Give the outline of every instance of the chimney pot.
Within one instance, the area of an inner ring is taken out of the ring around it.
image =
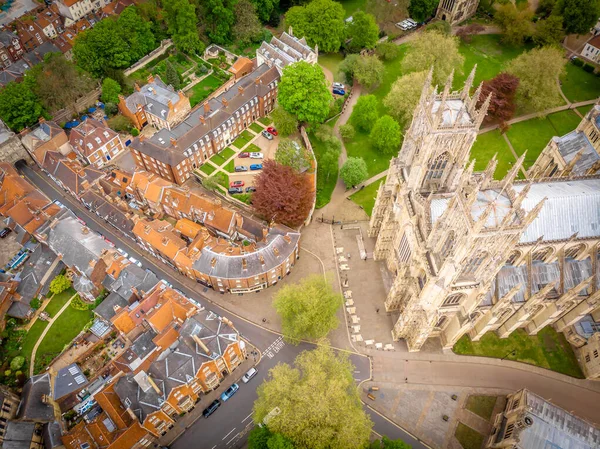
[[[171,145],[175,146],[176,148],[177,144],[176,138],[175,140],[172,136],[170,139]]]
[[[238,91],[240,94],[244,92],[244,90],[242,86],[238,86]]]
[[[210,111],[210,106],[208,102],[208,101],[204,103],[204,111],[207,115]]]

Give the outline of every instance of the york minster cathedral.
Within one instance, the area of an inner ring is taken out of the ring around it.
[[[383,261],[395,278],[385,302],[386,311],[399,315],[392,332],[395,340],[404,339],[410,351],[418,351],[429,337],[439,337],[444,348],[451,348],[464,333],[477,340],[490,330],[505,338],[520,327],[533,336],[548,324],[564,334],[590,364],[583,369],[588,377],[600,376],[598,351],[600,324],[600,269],[598,261],[600,234],[600,171],[600,105],[594,106],[575,131],[551,141],[528,172],[527,179],[519,179],[524,154],[501,181],[493,178],[497,162],[494,157],[483,172],[474,172],[474,161],[470,161],[470,152],[488,108],[490,97],[479,103],[481,86],[470,96],[475,73],[474,69],[461,91],[452,91],[452,75],[441,92],[431,86],[431,72],[424,86],[418,105],[398,156],[392,159],[386,181],[379,189],[370,224],[369,234],[376,239],[374,258]]]

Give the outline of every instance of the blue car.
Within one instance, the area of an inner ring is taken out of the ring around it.
[[[237,392],[239,388],[238,384],[234,383],[224,392],[222,393],[221,398],[223,402],[225,402],[229,399]]]
[[[333,90],[333,94],[342,96],[345,95],[345,90],[338,88],[334,88]]]
[[[261,170],[263,168],[262,164],[254,164],[250,165],[250,170]]]

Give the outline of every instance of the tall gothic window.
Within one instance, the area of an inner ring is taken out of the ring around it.
[[[451,254],[454,247],[455,241],[455,233],[454,231],[450,231],[444,243],[441,248],[440,253],[442,258],[446,258]]]
[[[572,247],[568,248],[565,252],[565,258],[576,258],[581,252],[583,250],[585,246],[583,245],[579,245]]]
[[[508,260],[507,259],[507,264],[512,265],[516,264],[515,263],[521,255],[521,252],[519,251],[513,251],[510,256]]]
[[[438,320],[435,327],[440,328],[442,328],[445,324],[447,321],[447,317],[446,315],[442,315]]]
[[[469,275],[474,274],[481,265],[487,256],[487,252],[480,252],[474,257],[469,260],[466,264],[463,270],[463,275]]]
[[[442,305],[442,307],[449,307],[454,306],[459,304],[464,295],[461,293],[457,293],[451,295],[446,298]]]
[[[435,179],[439,179],[441,178],[448,163],[449,157],[448,152],[443,153],[433,160],[433,162],[429,164],[428,170],[425,178],[426,180]]]
[[[532,258],[533,261],[545,261],[552,251],[550,247],[548,247],[536,251],[533,253]]]

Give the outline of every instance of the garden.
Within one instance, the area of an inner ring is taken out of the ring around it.
[[[222,85],[222,81],[218,78],[212,74],[211,74],[195,85],[187,91],[187,95],[189,96],[190,100],[190,104],[192,108],[203,101],[205,99],[213,92]]]

